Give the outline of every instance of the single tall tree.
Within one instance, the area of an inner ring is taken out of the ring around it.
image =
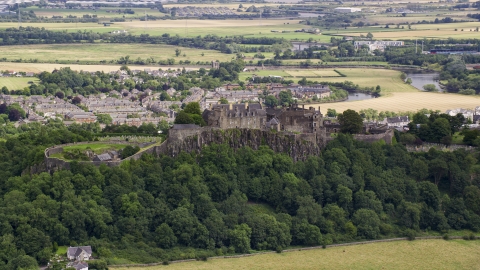
[[[348,133],[353,134],[358,133],[362,130],[363,122],[362,118],[358,112],[349,109],[338,115],[338,120],[341,125],[341,132],[344,133]]]

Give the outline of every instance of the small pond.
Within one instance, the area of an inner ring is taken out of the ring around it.
[[[442,92],[443,91],[440,86],[438,81],[439,73],[435,72],[413,71],[405,71],[406,74],[409,79],[410,77],[412,81],[411,85],[420,90],[424,91],[423,86],[427,84],[434,84],[438,90],[438,91]]]

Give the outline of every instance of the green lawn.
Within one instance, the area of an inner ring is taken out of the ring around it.
[[[88,144],[82,144],[69,146],[63,147],[64,151],[77,150],[85,150],[89,148],[94,152],[98,154],[101,153],[106,150],[112,149],[119,150],[124,148],[128,145],[126,144],[118,144],[98,143],[92,143]]]
[[[61,256],[66,255],[68,247],[66,246],[59,246],[57,251],[56,254],[61,255]]]
[[[82,151],[87,150],[88,147],[91,150],[96,154],[101,154],[109,150],[120,150],[126,147],[128,145],[126,144],[119,144],[97,143],[90,143],[88,144],[83,144],[67,146],[63,147],[63,152],[58,153],[50,155],[50,157],[62,159],[67,160],[64,156],[65,151],[66,152],[70,152],[74,150],[78,150]]]
[[[0,88],[4,87],[4,86],[8,88],[10,90],[19,90],[29,86],[28,82],[39,82],[39,80],[35,78],[28,77],[0,77]]]

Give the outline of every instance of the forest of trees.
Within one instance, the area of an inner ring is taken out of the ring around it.
[[[153,262],[189,258],[201,258],[223,254],[248,253],[252,250],[280,250],[290,246],[310,246],[353,241],[425,234],[448,234],[455,230],[480,231],[480,186],[478,153],[461,150],[450,152],[432,150],[420,153],[409,153],[401,144],[387,145],[381,141],[372,144],[355,141],[348,135],[341,134],[324,149],[321,155],[294,163],[288,155],[274,152],[265,145],[257,150],[242,148],[235,151],[226,145],[213,145],[206,147],[198,154],[181,153],[175,157],[144,155],[140,160],[125,162],[119,167],[89,166],[72,163],[71,169],[48,173],[29,174],[31,166],[42,162],[44,149],[55,144],[91,140],[94,134],[83,126],[69,129],[56,121],[46,125],[32,124],[21,126],[15,136],[5,136],[6,141],[0,141],[0,269],[15,269],[32,267],[45,264],[58,246],[91,245],[96,257],[108,263],[131,262]]]

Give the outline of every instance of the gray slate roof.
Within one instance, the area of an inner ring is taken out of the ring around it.
[[[78,256],[84,251],[91,256],[92,252],[91,246],[80,246],[78,247],[69,247],[67,251],[67,256],[73,256],[77,257]]]

